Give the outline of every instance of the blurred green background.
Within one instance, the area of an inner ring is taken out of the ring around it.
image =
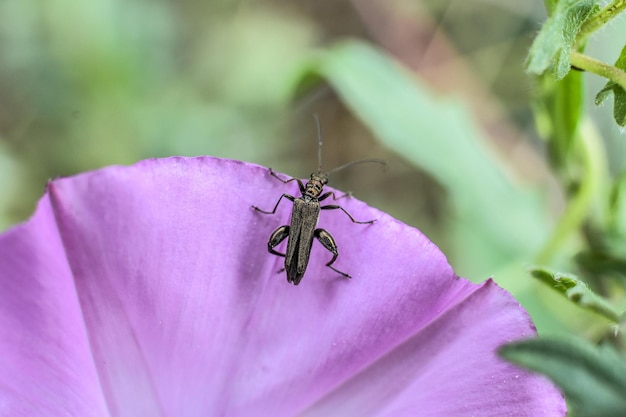
[[[355,196],[424,231],[446,254],[459,274],[479,282],[492,275],[526,305],[541,329],[588,328],[593,319],[551,294],[540,294],[526,270],[547,239],[562,207],[562,197],[544,161],[542,142],[536,137],[531,109],[532,81],[524,72],[523,63],[530,44],[545,17],[544,2],[509,0],[302,0],[298,1],[34,0],[0,0],[0,231],[28,218],[49,179],[113,164],[130,164],[145,158],[175,155],[211,155],[254,162],[303,178],[316,169],[316,133],[312,114],[320,115],[324,137],[324,165],[327,169],[364,157],[384,158],[390,163],[387,172],[364,164],[331,177],[331,186],[354,192]],[[589,110],[607,145],[610,171],[624,169],[624,141],[607,108],[596,109],[588,97]],[[590,41],[596,57],[613,63],[620,46],[604,40],[626,34],[626,27],[613,26]],[[589,78],[589,87],[597,91],[605,81]],[[564,259],[576,250],[576,239],[571,240],[572,251],[560,254]]]

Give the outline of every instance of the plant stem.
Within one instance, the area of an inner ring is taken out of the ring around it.
[[[622,11],[626,10],[626,0],[614,0],[605,7],[599,10],[583,24],[577,36],[577,41],[576,43],[577,47],[581,45],[589,35],[604,25],[609,21],[618,15]]]
[[[569,236],[577,231],[587,216],[594,199],[594,195],[597,191],[602,181],[602,176],[606,168],[606,162],[601,138],[591,123],[587,120],[583,120],[578,135],[578,142],[582,147],[578,153],[582,158],[583,172],[580,178],[580,182],[575,194],[570,197],[567,205],[550,237],[535,259],[536,264],[549,264]]]
[[[600,61],[578,52],[572,50],[570,57],[570,61],[572,65],[580,69],[599,75],[612,81],[621,86],[626,91],[626,72],[616,67]]]

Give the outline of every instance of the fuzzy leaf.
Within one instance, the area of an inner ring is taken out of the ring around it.
[[[509,361],[546,375],[563,389],[567,399],[577,417],[623,417],[626,409],[626,362],[612,348],[594,346],[584,341],[576,339],[555,339],[535,338],[503,346],[499,351],[500,355]]]
[[[538,279],[564,295],[576,304],[583,308],[599,314],[615,323],[619,323],[624,314],[620,312],[605,299],[593,291],[582,281],[572,274],[563,273],[551,271],[542,267],[533,267],[531,271],[532,276]]]
[[[540,75],[552,67],[558,80],[566,76],[570,69],[570,52],[574,44],[576,36],[581,26],[596,8],[597,0],[561,0],[557,4],[552,15],[547,20],[532,45],[530,51],[527,62],[527,72]]]
[[[607,99],[611,92],[614,94],[614,118],[617,124],[623,127],[626,126],[626,90],[620,85],[612,81],[608,81],[605,85],[603,89],[598,92],[595,99],[595,104],[600,105],[603,101]],[[622,50],[619,57],[614,65],[620,69],[626,71],[626,45]]]

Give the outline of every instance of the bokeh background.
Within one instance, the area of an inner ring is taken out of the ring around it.
[[[130,164],[145,158],[178,155],[210,155],[255,162],[298,177],[306,177],[317,168],[316,132],[312,114],[320,115],[324,139],[323,162],[326,170],[359,158],[386,158],[389,169],[363,164],[332,176],[331,184],[423,231],[446,252],[457,273],[479,282],[491,276],[521,299],[542,329],[593,328],[594,318],[561,301],[558,296],[541,292],[524,269],[539,251],[564,203],[545,161],[542,143],[535,132],[532,108],[533,81],[524,72],[524,61],[530,45],[546,14],[541,0],[214,0],[210,1],[136,0],[0,0],[0,231],[28,218],[49,179],[114,164]],[[393,94],[376,100],[373,85],[367,83],[368,63],[352,73],[358,90],[368,97],[369,117],[358,111],[359,100],[351,102],[324,76],[308,78],[307,62],[345,40],[358,40],[398,67],[428,105],[408,110]],[[608,169],[616,173],[624,168],[624,136],[612,121],[610,107],[594,108],[591,95],[586,105],[609,150]],[[626,26],[616,23],[592,38],[589,48],[595,57],[613,63],[621,46],[610,39],[626,37]],[[455,153],[455,140],[465,140],[480,148],[483,160]],[[511,200],[492,188],[501,175],[508,177]],[[415,137],[400,148],[380,131]],[[393,125],[395,115],[411,112],[410,123]],[[605,81],[588,77],[589,91],[597,91]],[[480,171],[490,164],[503,170]],[[435,123],[443,128],[420,130]]]

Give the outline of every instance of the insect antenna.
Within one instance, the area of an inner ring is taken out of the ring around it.
[[[377,163],[382,165],[385,170],[387,168],[387,164],[385,160],[372,158],[370,159],[364,159],[350,162],[335,168],[325,173],[326,177],[327,176],[334,172],[336,172],[349,167],[355,165],[363,163]]]
[[[364,159],[350,162],[335,168],[325,173],[324,175],[327,176],[330,174],[351,166],[363,163],[378,163],[382,165],[385,170],[387,167],[386,161],[379,159],[371,158],[373,159]],[[322,137],[321,124],[318,115],[314,113],[313,117],[314,117],[317,129],[318,141],[318,174],[322,174]]]
[[[321,124],[319,118],[317,114],[313,114],[316,123],[318,139],[318,174],[321,174],[322,170],[322,141]]]

